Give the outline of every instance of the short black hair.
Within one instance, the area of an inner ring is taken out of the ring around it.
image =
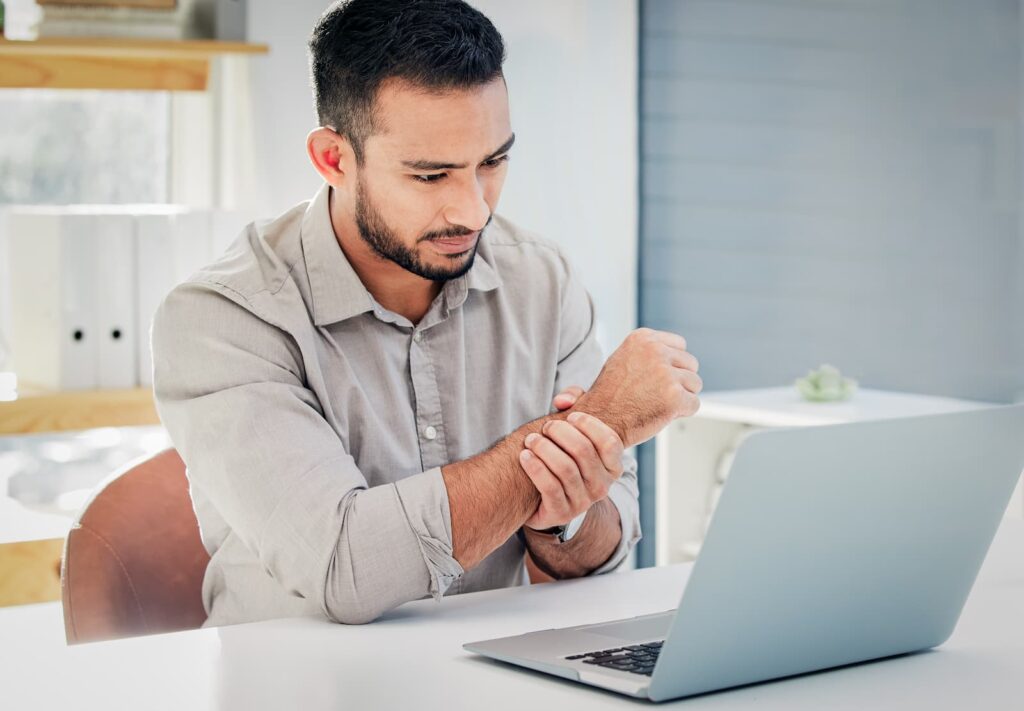
[[[363,161],[363,141],[376,130],[373,112],[377,91],[386,79],[399,78],[431,91],[472,88],[501,77],[505,51],[502,37],[488,18],[462,0],[341,0],[328,7],[314,28],[309,43],[312,79],[316,110],[320,125],[329,126],[348,139],[359,162]]]

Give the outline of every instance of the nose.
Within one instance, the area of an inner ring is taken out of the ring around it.
[[[443,212],[443,216],[449,224],[458,225],[473,231],[481,230],[486,224],[491,214],[490,206],[484,198],[484,192],[478,180],[471,179],[451,193],[448,203]]]

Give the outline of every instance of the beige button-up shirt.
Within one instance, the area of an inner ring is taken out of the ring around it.
[[[202,590],[210,626],[286,616],[320,615],[342,622],[364,622],[407,600],[524,583],[524,547],[517,537],[510,538],[473,569],[465,571],[453,557],[449,503],[440,467],[482,452],[522,424],[548,413],[553,395],[567,385],[591,386],[602,365],[591,300],[555,245],[534,239],[497,215],[483,235],[473,267],[462,277],[447,282],[418,325],[379,305],[365,288],[337,244],[329,214],[328,185],[310,202],[299,205],[270,223],[250,225],[221,258],[170,292],[153,322],[154,385],[159,413],[185,463],[204,545],[211,555]],[[625,473],[608,494],[621,516],[623,536],[617,549],[599,573],[618,566],[640,537],[635,462],[628,460]]]

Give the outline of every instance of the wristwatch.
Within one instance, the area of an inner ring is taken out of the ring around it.
[[[561,543],[566,543],[575,536],[582,526],[587,511],[585,511],[567,523],[567,524],[540,530],[538,532],[557,536],[557,540]]]

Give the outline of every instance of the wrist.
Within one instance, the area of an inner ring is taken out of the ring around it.
[[[600,420],[614,431],[626,448],[633,444],[628,441],[627,430],[623,421],[615,414],[615,409],[609,406],[599,397],[592,396],[592,391],[587,391],[571,409],[565,411],[566,416],[575,411],[586,413]]]
[[[557,543],[566,543],[573,539],[582,528],[587,512],[585,511],[564,524],[541,529],[539,529],[524,525],[524,528],[534,533],[554,537]]]

